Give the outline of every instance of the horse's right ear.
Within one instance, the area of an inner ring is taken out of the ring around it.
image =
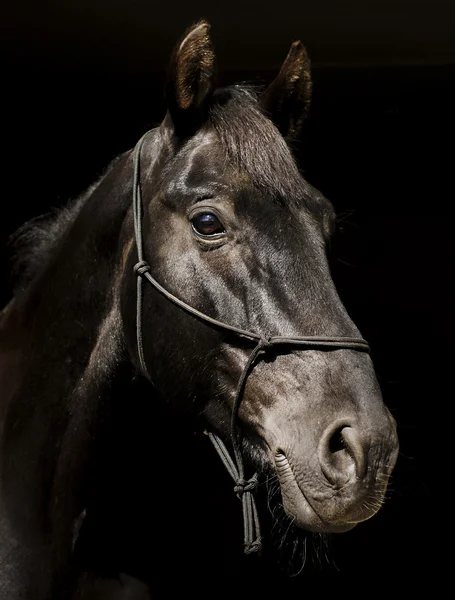
[[[192,135],[202,124],[206,118],[208,101],[214,86],[215,56],[209,33],[210,26],[206,21],[202,20],[190,28],[185,34],[182,40],[176,47],[172,56],[166,88],[166,99],[168,111],[168,115],[171,119],[175,135],[183,138]]]

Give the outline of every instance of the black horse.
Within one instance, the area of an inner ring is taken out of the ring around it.
[[[223,439],[233,454],[237,493],[243,498],[248,526],[255,526],[253,492],[256,482],[277,478],[284,512],[296,526],[312,532],[342,532],[371,517],[380,507],[398,450],[395,422],[383,403],[367,346],[340,301],[329,273],[325,250],[335,222],[331,204],[302,178],[286,140],[298,136],[312,93],[308,58],[300,42],[294,43],[275,81],[260,95],[243,85],[214,89],[214,54],[205,21],[190,28],[173,55],[166,91],[168,112],[160,126],[148,133],[134,150],[119,157],[86,193],[57,216],[25,226],[17,236],[20,275],[15,296],[0,315],[0,595],[2,600],[82,598],[146,598],[146,587],[125,579],[120,587],[106,579],[104,588],[79,573],[77,566],[97,523],[104,470],[116,456],[111,417],[119,406],[134,414],[138,395],[146,399],[152,416],[158,409],[161,398],[190,429],[195,418],[219,446]],[[153,474],[138,470],[136,476],[160,486]],[[253,527],[249,548],[259,543]]]

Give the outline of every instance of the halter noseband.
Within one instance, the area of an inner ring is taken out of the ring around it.
[[[201,312],[187,304],[163,288],[150,274],[150,266],[144,259],[142,229],[142,204],[140,178],[140,155],[142,146],[149,132],[146,132],[138,142],[134,151],[133,208],[134,224],[138,261],[133,268],[137,278],[137,303],[136,326],[138,355],[142,372],[150,379],[144,356],[142,333],[142,310],[143,284],[144,278],[168,300],[187,312],[213,327],[234,333],[239,336],[256,342],[240,376],[235,394],[231,420],[231,440],[234,456],[233,461],[224,443],[217,434],[209,432],[208,435],[222,461],[235,483],[234,491],[242,501],[244,528],[244,549],[246,554],[260,551],[261,547],[260,524],[253,494],[257,486],[258,481],[256,473],[250,479],[246,479],[238,432],[236,425],[238,412],[247,378],[260,357],[271,348],[290,345],[302,348],[343,349],[351,349],[363,352],[370,352],[369,344],[362,338],[313,336],[284,337],[280,336],[266,337],[258,333],[249,331],[224,323]]]

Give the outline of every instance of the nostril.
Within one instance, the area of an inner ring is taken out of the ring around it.
[[[355,463],[352,456],[348,450],[344,435],[345,431],[348,427],[343,426],[336,429],[329,439],[327,458],[332,468],[329,479],[334,483],[345,483],[355,475]]]
[[[342,433],[343,439],[346,446],[346,450],[352,458],[355,464],[355,472],[357,479],[361,479],[364,477],[367,464],[367,457],[369,446],[356,429],[351,427],[345,427]]]
[[[364,475],[366,463],[366,452],[360,439],[360,435],[355,428],[345,424],[342,424],[328,429],[322,439],[320,446],[320,459],[321,469],[328,481],[334,485],[343,485],[354,478],[361,479]]]
[[[336,429],[332,436],[330,437],[329,442],[329,451],[333,454],[346,450],[346,444],[342,433],[345,428],[344,426]]]

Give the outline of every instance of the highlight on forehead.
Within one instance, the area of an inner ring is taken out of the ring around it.
[[[235,86],[215,92],[214,102],[210,109],[210,121],[217,133],[231,163],[235,168],[248,174],[255,185],[283,202],[298,202],[308,198],[309,190],[297,167],[288,145],[272,122],[261,111],[255,94],[252,89],[240,86]]]

